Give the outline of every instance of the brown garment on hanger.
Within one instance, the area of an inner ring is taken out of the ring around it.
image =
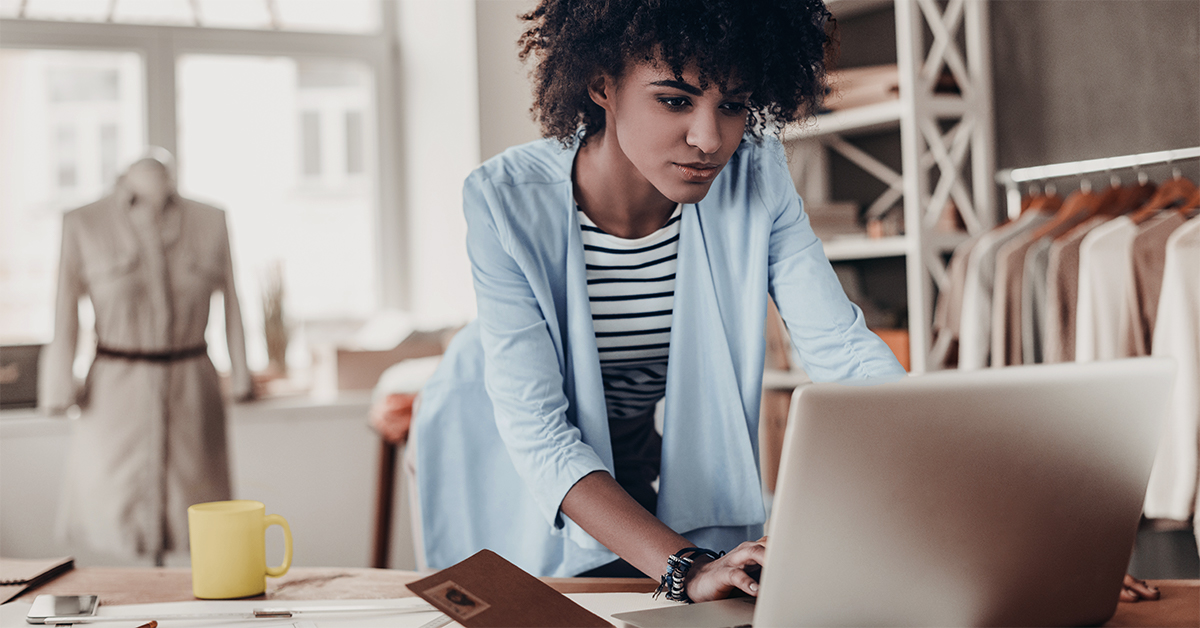
[[[1023,364],[1021,318],[1022,300],[1022,286],[1027,251],[1041,238],[1034,236],[1054,237],[1074,227],[1079,221],[1068,220],[1057,225],[1048,233],[1043,234],[1038,230],[1022,234],[1003,246],[998,252],[992,304],[991,352],[990,363],[993,367]]]
[[[1174,231],[1186,222],[1184,216],[1178,212],[1172,212],[1167,216],[1157,221],[1138,233],[1133,242],[1130,280],[1125,300],[1128,316],[1123,317],[1121,333],[1130,356],[1150,356],[1154,328],[1164,272],[1167,240]]]
[[[1071,362],[1075,360],[1076,319],[1078,298],[1080,259],[1080,248],[1084,238],[1094,228],[1111,219],[1106,216],[1096,216],[1082,223],[1058,239],[1051,245],[1047,276],[1048,293],[1047,298],[1044,356],[1045,363]]]

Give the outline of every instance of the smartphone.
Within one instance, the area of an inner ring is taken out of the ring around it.
[[[31,624],[45,624],[45,620],[50,617],[63,618],[79,618],[95,616],[98,600],[97,595],[38,595],[35,599],[27,616],[27,622]]]

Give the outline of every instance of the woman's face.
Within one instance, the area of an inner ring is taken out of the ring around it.
[[[699,72],[691,66],[682,72],[681,82],[665,63],[644,62],[630,65],[619,79],[604,77],[604,92],[593,91],[593,97],[606,111],[606,134],[616,139],[622,151],[640,175],[671,201],[682,203],[694,203],[704,198],[712,183],[739,145],[745,129],[749,93],[732,80],[728,84],[729,92],[722,92],[711,81],[707,89],[700,89]]]

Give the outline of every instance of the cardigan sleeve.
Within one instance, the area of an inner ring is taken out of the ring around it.
[[[78,314],[79,302],[84,295],[85,289],[79,246],[75,232],[78,217],[68,214],[63,217],[62,234],[55,312],[54,335],[51,343],[44,348],[41,357],[39,381],[39,407],[51,413],[61,412],[76,402],[77,387],[73,374],[73,365],[77,348],[79,320]]]
[[[591,472],[608,469],[593,448],[582,441],[580,430],[567,419],[568,400],[565,394],[561,347],[556,346],[539,299],[552,299],[548,293],[539,295],[520,260],[532,266],[505,230],[503,221],[496,218],[503,205],[494,188],[481,170],[469,176],[464,187],[464,209],[468,229],[467,246],[472,268],[484,358],[484,384],[492,402],[497,428],[517,471],[533,495],[540,510],[556,531],[562,529],[565,523],[559,512],[562,500],[575,483]]]
[[[815,381],[870,380],[893,380],[904,376],[904,370],[886,344],[867,328],[861,310],[847,298],[823,250],[820,240],[815,236],[789,173],[782,147],[777,141],[768,141],[758,155],[757,183],[762,198],[774,216],[768,255],[769,290],[776,303],[803,364],[803,370]]]

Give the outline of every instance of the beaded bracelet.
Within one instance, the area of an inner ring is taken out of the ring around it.
[[[694,562],[693,556],[703,555],[715,560],[724,555],[725,551],[718,553],[708,549],[693,547],[683,549],[668,557],[668,570],[661,578],[659,585],[654,593],[655,599],[665,591],[668,600],[684,602],[690,604],[692,601],[685,590],[685,581],[687,574]]]

